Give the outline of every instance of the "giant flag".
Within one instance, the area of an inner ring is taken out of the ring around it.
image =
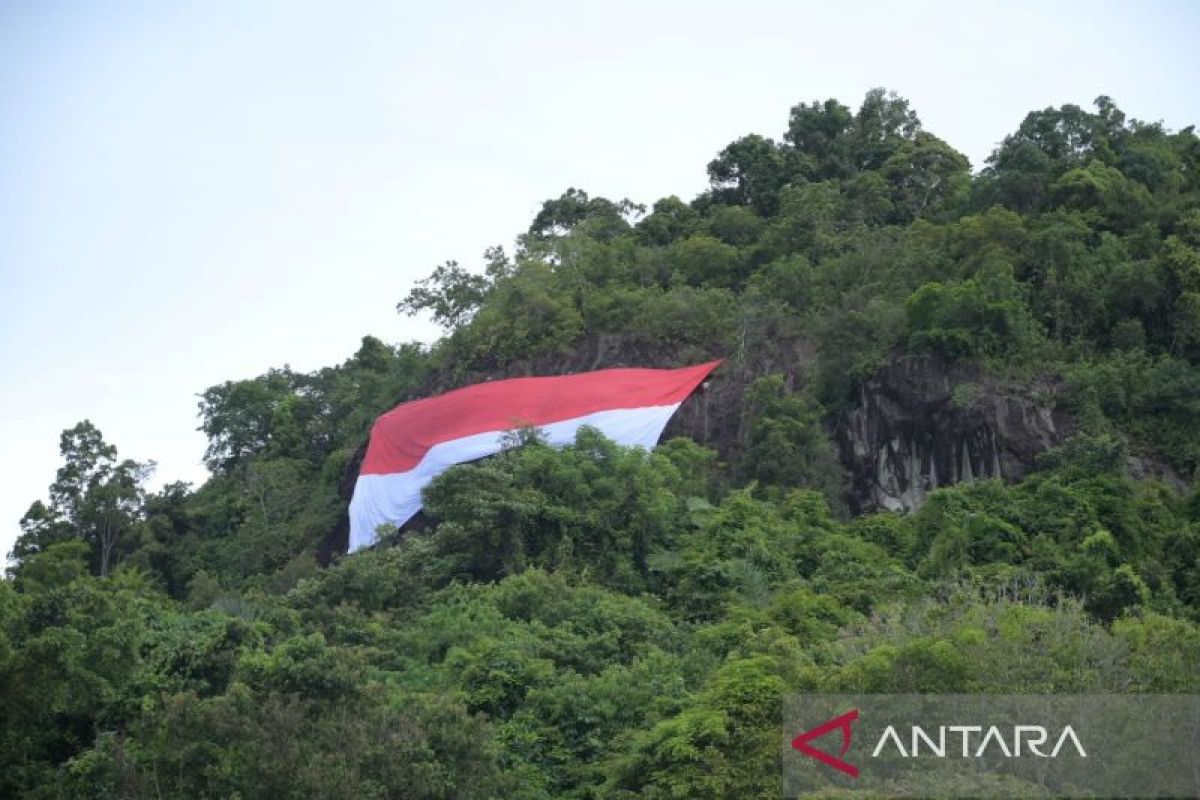
[[[506,433],[518,427],[536,426],[551,446],[571,444],[579,427],[592,426],[622,445],[653,448],[672,414],[720,362],[716,361],[674,370],[617,368],[556,377],[517,378],[472,385],[443,394],[402,404],[378,418],[373,428],[349,509],[350,523],[349,552],[374,544],[381,525],[400,527],[421,509],[423,488],[448,467],[499,452]]]

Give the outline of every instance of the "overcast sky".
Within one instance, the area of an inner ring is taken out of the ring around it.
[[[55,477],[59,431],[89,417],[125,457],[158,460],[158,480],[203,480],[204,437],[196,431],[196,394],[209,385],[288,363],[303,371],[342,361],[367,333],[392,342],[434,335],[429,324],[398,317],[394,307],[412,283],[448,257],[474,266],[486,245],[512,242],[545,199],[569,187],[646,202],[673,193],[689,199],[705,187],[704,165],[724,144],[749,131],[778,137],[795,102],[834,97],[855,108],[869,87],[886,86],[911,99],[927,128],[967,154],[975,168],[1029,110],[1110,94],[1131,117],[1162,121],[1175,130],[1200,120],[1200,3],[928,3],[784,2],[574,3],[14,2],[0,3],[0,555],[10,550],[21,514]]]

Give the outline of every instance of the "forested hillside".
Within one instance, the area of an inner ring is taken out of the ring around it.
[[[665,798],[778,796],[781,697],[792,692],[1200,692],[1200,139],[1126,117],[1110,99],[1031,112],[977,171],[896,95],[872,90],[855,112],[835,100],[795,105],[780,141],[752,133],[728,145],[707,167],[711,188],[691,201],[669,196],[647,205],[570,190],[546,203],[511,249],[491,248],[476,268],[448,261],[400,299],[399,312],[431,315],[446,331],[433,346],[366,339],[345,363],[307,374],[284,368],[206,389],[199,404],[210,480],[147,490],[152,465],[127,460],[86,420],[62,433],[62,467],[25,516],[0,595],[0,797],[358,797]],[[324,559],[343,531],[347,496],[372,420],[395,403],[484,379],[621,365],[674,366],[726,358],[706,396],[694,399],[656,451],[625,450],[586,430],[572,447],[554,451],[529,434],[497,457],[447,471],[426,492],[426,523],[359,554]]]

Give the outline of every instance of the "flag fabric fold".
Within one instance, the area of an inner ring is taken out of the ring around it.
[[[539,428],[549,445],[560,447],[572,443],[579,428],[590,425],[622,445],[653,448],[674,411],[721,362],[717,361],[679,369],[616,368],[562,376],[509,379],[472,385],[440,395],[404,403],[379,417],[374,425],[349,509],[350,523],[349,553],[376,543],[380,526],[401,526],[421,509],[421,490],[439,474],[454,465],[492,455],[501,449],[505,435],[513,429],[530,426]]]

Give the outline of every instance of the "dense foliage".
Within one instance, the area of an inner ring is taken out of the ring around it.
[[[202,486],[145,487],[153,465],[124,460],[89,421],[63,432],[61,467],[45,500],[31,505],[0,591],[0,797],[751,797],[777,794],[780,698],[794,692],[1200,692],[1200,495],[1187,486],[1200,466],[1200,138],[1131,119],[1103,96],[1092,112],[1071,105],[1031,113],[974,175],[964,157],[927,130],[903,98],[873,90],[856,113],[833,100],[795,106],[781,142],[752,134],[730,144],[707,166],[712,188],[689,203],[669,196],[646,207],[571,190],[545,204],[511,255],[493,247],[479,273],[448,261],[406,296],[401,311],[432,314],[447,333],[433,348],[367,340],[345,364],[305,375],[286,368],[207,389],[199,407],[212,477]],[[499,457],[447,471],[426,493],[430,527],[320,568],[314,556],[343,512],[342,479],[377,413],[438,386],[564,355],[601,336],[676,364],[721,354],[747,395],[731,458],[681,438],[648,452],[623,449],[586,429],[571,448],[552,450],[524,432]],[[1013,381],[1058,380],[1079,432],[1015,486],[987,480],[937,490],[914,514],[845,515],[845,472],[825,426],[886,359],[926,352]],[[1130,475],[1131,454],[1160,464],[1177,486]],[[799,342],[813,354],[799,381],[777,374]]]

